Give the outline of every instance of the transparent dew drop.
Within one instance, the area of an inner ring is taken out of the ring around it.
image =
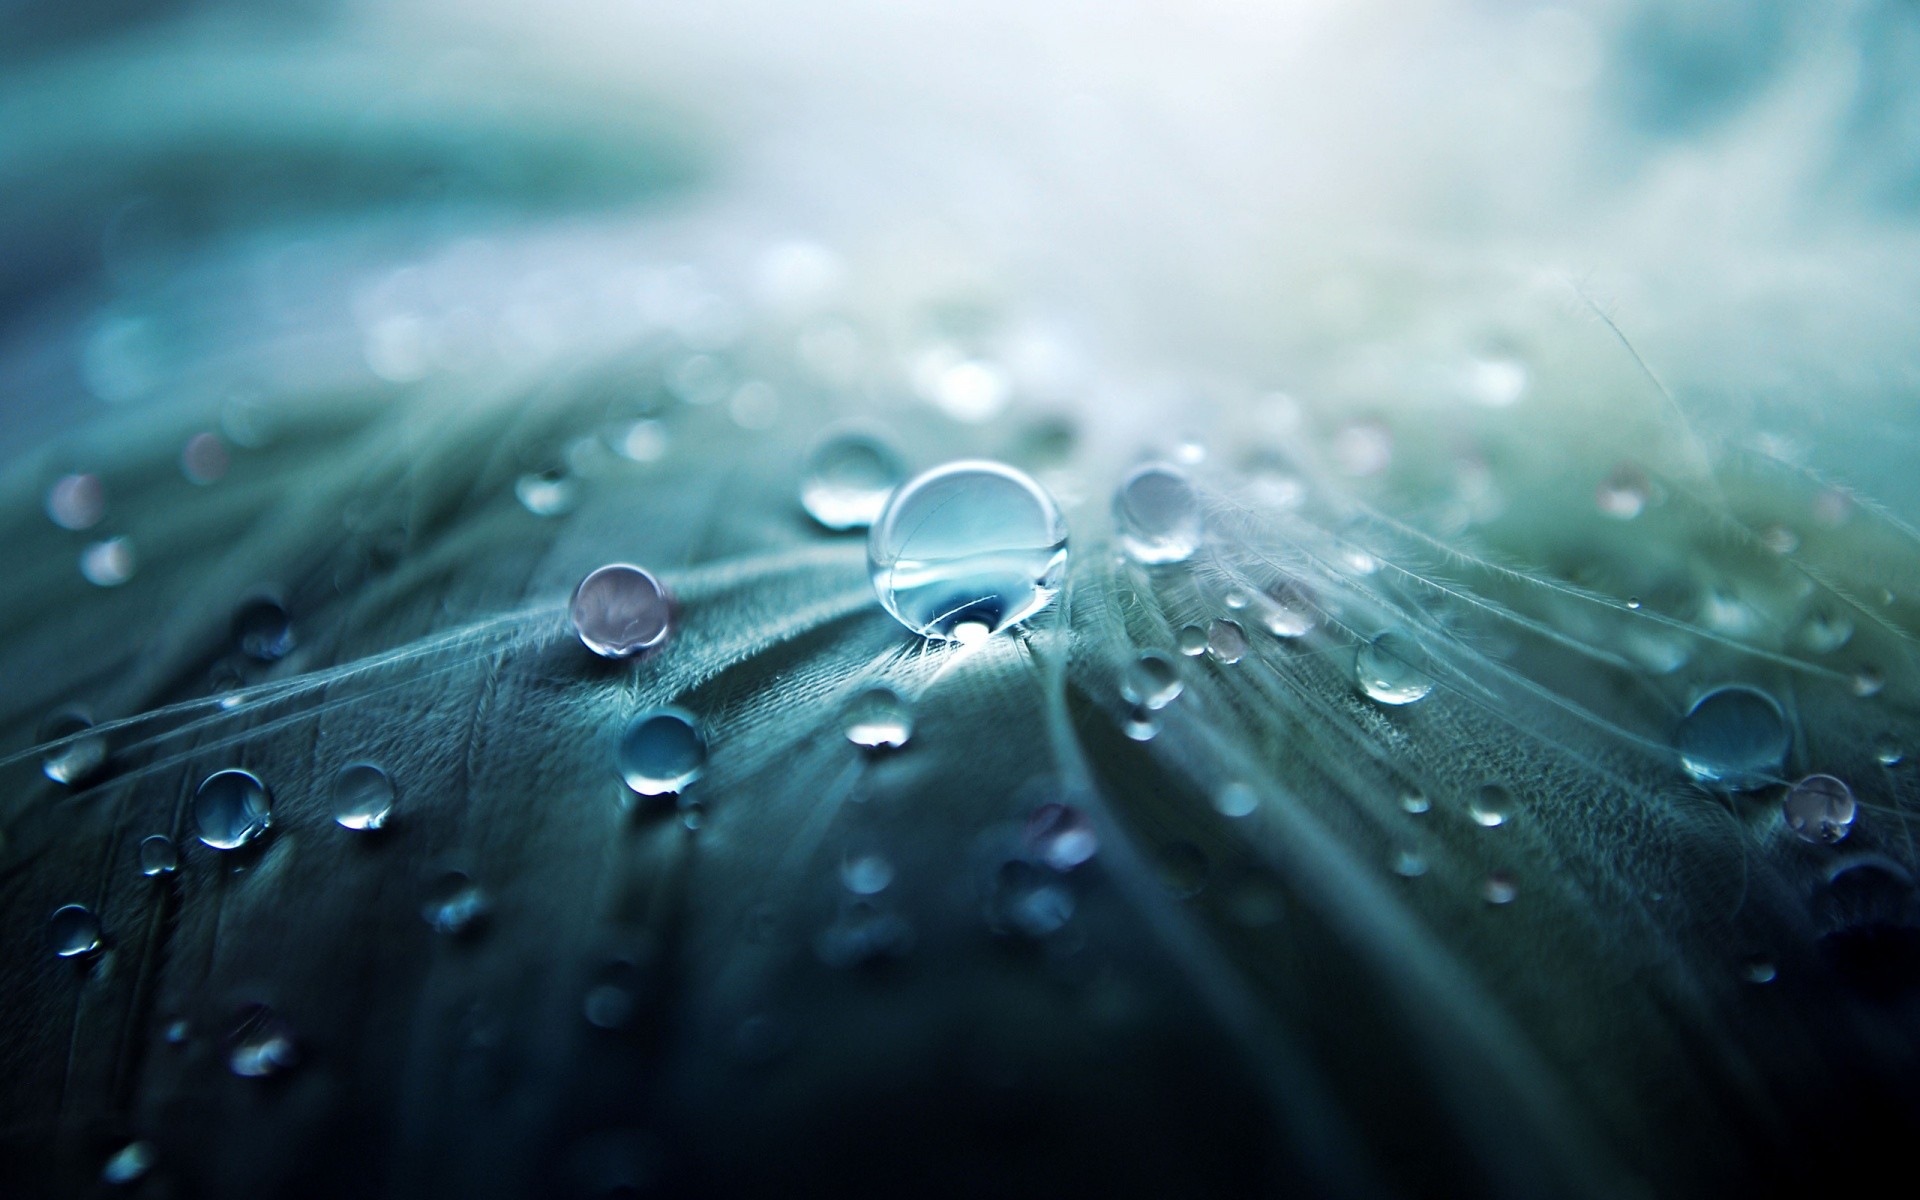
[[[1762,985],[1774,982],[1777,978],[1777,968],[1770,959],[1759,955],[1752,955],[1743,960],[1741,967],[1741,976],[1748,983]]]
[[[1680,723],[1675,739],[1684,770],[1696,780],[1738,791],[1756,790],[1779,776],[1791,736],[1778,703],[1768,694],[1744,685],[1728,685],[1702,695]]]
[[[947,464],[919,475],[894,492],[868,534],[868,566],[873,585],[885,609],[910,630],[927,638],[959,641],[991,635],[1022,622],[1046,606],[1057,593],[1068,557],[1068,528],[1051,496],[1034,480],[1004,464],[973,460]]]
[[[297,1065],[300,1057],[290,1025],[266,1004],[253,1003],[241,1007],[231,1024],[227,1040],[229,1069],[235,1075],[245,1078],[264,1079],[279,1075]]]
[[[1243,627],[1233,620],[1215,619],[1209,624],[1207,653],[1214,661],[1227,665],[1237,664],[1244,657],[1249,645]]]
[[[389,775],[377,765],[365,761],[345,765],[335,774],[331,788],[331,811],[334,821],[343,828],[356,831],[369,831],[381,829],[390,817],[396,796],[396,789]]]
[[[905,476],[905,466],[897,454],[883,441],[869,433],[851,431],[829,434],[812,448],[804,469],[800,497],[804,510],[826,529],[840,531],[870,527],[879,516],[889,497]]]
[[[446,870],[437,875],[426,890],[421,909],[422,917],[434,931],[450,935],[459,935],[475,929],[488,913],[489,905],[485,894],[469,874],[459,870]]]
[[[1404,878],[1416,878],[1427,874],[1428,867],[1424,857],[1411,851],[1403,851],[1397,854],[1393,866],[1394,873]]]
[[[637,963],[627,959],[616,959],[606,963],[595,973],[594,981],[583,996],[582,1014],[590,1025],[611,1032],[617,1032],[631,1027],[640,1008],[641,994],[645,979],[643,968]]]
[[[223,441],[212,432],[202,432],[189,438],[182,449],[181,466],[186,479],[197,485],[209,485],[223,478],[230,468],[230,455]]]
[[[1024,840],[1028,851],[1035,859],[1056,871],[1069,871],[1091,860],[1098,853],[1098,836],[1084,811],[1070,804],[1051,802],[1039,806],[1030,815],[1024,828]]]
[[[1127,702],[1152,710],[1159,710],[1172,702],[1182,693],[1183,685],[1174,663],[1167,655],[1155,650],[1147,650],[1140,653],[1122,672],[1120,686],[1122,696]]]
[[[1803,778],[1788,789],[1782,800],[1782,811],[1787,827],[1801,839],[1811,843],[1825,845],[1836,844],[1847,837],[1857,816],[1857,805],[1851,789],[1841,780],[1830,775],[1816,774]]]
[[[840,873],[841,882],[850,893],[866,896],[878,894],[890,885],[894,877],[894,867],[885,857],[875,854],[867,854],[845,858],[841,864]]]
[[[643,797],[678,793],[701,775],[707,760],[706,739],[693,714],[675,706],[664,706],[637,714],[628,724],[619,740],[616,755],[619,772],[630,789]]]
[[[1157,736],[1161,728],[1161,720],[1158,712],[1143,705],[1132,705],[1122,721],[1122,730],[1128,738],[1137,742],[1145,742],[1150,741]]]
[[[1482,897],[1489,905],[1502,906],[1512,903],[1517,897],[1517,885],[1511,877],[1503,872],[1495,872],[1486,877],[1482,886]]]
[[[897,749],[907,744],[913,729],[912,714],[907,702],[892,689],[881,684],[862,689],[849,701],[843,712],[843,730],[848,742],[869,750]]]
[[[193,804],[193,815],[199,840],[211,848],[227,851],[246,845],[261,835],[271,824],[271,795],[265,784],[256,775],[241,769],[225,769],[205,777],[196,791]]]
[[[816,955],[827,967],[852,968],[903,956],[913,947],[914,929],[904,918],[879,906],[869,899],[859,897],[844,904],[837,919],[820,932],[813,943]]]
[[[1864,698],[1876,695],[1884,688],[1884,677],[1876,668],[1868,667],[1859,670],[1852,679],[1852,689],[1855,695]]]
[[[294,640],[291,616],[286,606],[277,596],[261,592],[245,600],[236,609],[232,622],[233,640],[238,650],[248,658],[258,662],[274,662],[285,656],[293,648]]]
[[[1355,660],[1355,676],[1360,689],[1370,698],[1380,703],[1395,706],[1410,704],[1425,698],[1433,690],[1434,681],[1429,672],[1430,658],[1414,639],[1404,633],[1389,630],[1358,646]]]
[[[98,917],[87,907],[79,905],[66,905],[56,910],[48,919],[47,934],[54,954],[63,958],[73,958],[92,954],[101,947],[102,928]]]
[[[148,1173],[156,1160],[155,1150],[150,1143],[137,1140],[129,1143],[106,1160],[101,1172],[101,1181],[109,1186],[120,1187],[136,1183]]]
[[[1844,647],[1854,634],[1854,623],[1845,613],[1822,609],[1810,612],[1795,631],[1794,642],[1809,653],[1819,654],[1831,653]]]
[[[1512,796],[1506,789],[1496,784],[1487,784],[1478,789],[1469,803],[1469,815],[1478,825],[1488,828],[1499,827],[1507,821],[1512,807]]]
[[[1059,932],[1071,919],[1076,905],[1072,892],[1031,863],[1016,858],[1000,863],[989,880],[985,905],[988,926],[998,934],[1040,940]]]
[[[105,514],[106,500],[104,486],[98,477],[90,474],[69,474],[58,479],[45,494],[44,506],[48,517],[61,528],[74,531],[86,530],[99,523]]]
[[[1300,638],[1311,632],[1318,623],[1318,612],[1298,587],[1290,583],[1282,582],[1268,589],[1258,610],[1260,624],[1272,635],[1284,639]]]
[[[1231,782],[1213,794],[1213,808],[1223,815],[1232,818],[1241,818],[1251,815],[1259,807],[1259,795],[1253,788],[1242,782]]]
[[[1208,647],[1208,635],[1205,629],[1196,625],[1190,625],[1182,628],[1177,636],[1177,646],[1181,653],[1189,657],[1196,657],[1205,653]]]
[[[131,541],[125,537],[117,537],[90,544],[82,553],[80,560],[80,573],[89,582],[100,587],[113,587],[122,585],[133,578],[137,565]]]
[[[1416,791],[1411,791],[1403,794],[1401,798],[1401,806],[1404,811],[1410,814],[1423,814],[1430,810],[1431,802],[1424,792]]]
[[[1900,744],[1889,736],[1884,736],[1876,741],[1874,752],[1875,759],[1880,765],[1888,767],[1898,766],[1904,759],[1904,751]]]
[[[50,714],[42,724],[38,736],[43,743],[73,739],[51,749],[42,758],[42,773],[52,781],[69,786],[81,784],[95,776],[108,760],[108,746],[104,737],[76,737],[95,727],[90,714],[79,707],[67,707]]]
[[[564,515],[573,511],[578,502],[578,483],[566,472],[556,468],[521,475],[515,482],[515,495],[523,507],[535,516],[552,517]]]
[[[1200,496],[1186,474],[1175,465],[1154,463],[1135,468],[1123,481],[1113,497],[1113,518],[1122,548],[1133,560],[1152,566],[1186,561],[1200,548],[1204,538],[1204,511]]]
[[[674,611],[673,599],[663,584],[647,570],[629,564],[615,563],[598,568],[584,577],[573,593],[569,613],[573,627],[582,644],[601,657],[620,659],[660,647],[672,634]]]
[[[640,463],[654,463],[665,459],[671,445],[671,438],[665,423],[656,419],[641,419],[619,423],[605,434],[605,439],[616,453],[630,461]]]
[[[1595,495],[1597,507],[1602,514],[1620,520],[1630,520],[1639,516],[1648,504],[1650,496],[1650,484],[1644,472],[1630,464],[1620,464],[1598,485]]]
[[[141,842],[139,849],[139,865],[142,874],[150,878],[169,875],[177,871],[179,864],[178,850],[173,841],[165,835],[156,834],[148,837]]]

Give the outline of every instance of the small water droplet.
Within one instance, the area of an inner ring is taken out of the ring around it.
[[[652,573],[631,564],[613,563],[590,572],[576,587],[568,612],[578,639],[592,652],[605,658],[624,658],[661,647],[673,632],[674,604],[671,594]]]
[[[1428,869],[1426,861],[1422,856],[1411,851],[1400,851],[1395,859],[1393,869],[1396,874],[1404,878],[1415,878],[1425,875]]]
[[[1429,659],[1424,649],[1410,636],[1390,630],[1359,646],[1356,652],[1355,675],[1359,686],[1366,695],[1379,703],[1396,706],[1414,703],[1424,698],[1433,690],[1434,681],[1429,673]]]
[[[1759,985],[1773,983],[1777,977],[1777,970],[1774,963],[1767,958],[1759,955],[1752,955],[1743,960],[1741,967],[1742,977],[1749,983]]]
[[[595,973],[594,980],[583,997],[582,1012],[588,1023],[599,1029],[616,1032],[629,1028],[638,1012],[645,978],[644,971],[638,963],[628,959],[615,959],[605,964]]]
[[[869,575],[885,609],[909,629],[927,638],[958,640],[966,626],[970,635],[995,633],[1021,622],[1047,605],[1057,593],[1068,555],[1068,527],[1050,495],[1034,480],[1008,466],[986,461],[960,461],[918,475],[893,493],[868,535]]]
[[[913,723],[911,711],[905,700],[892,689],[883,685],[875,685],[862,690],[849,701],[843,713],[843,730],[848,741],[870,750],[896,749],[905,745],[911,737]]]
[[[1512,797],[1506,789],[1496,784],[1488,784],[1479,788],[1469,803],[1469,815],[1480,826],[1490,828],[1501,826],[1505,823],[1511,810]]]
[[[515,495],[526,510],[536,516],[547,517],[561,516],[573,511],[578,502],[578,484],[567,472],[556,468],[521,475],[515,482]]]
[[[1855,695],[1864,698],[1876,695],[1884,688],[1884,677],[1877,669],[1870,667],[1859,669],[1853,678],[1852,687]]]
[[[1158,712],[1143,705],[1130,706],[1122,723],[1122,730],[1129,739],[1139,742],[1151,741],[1161,730],[1161,720]]]
[[[1242,782],[1231,782],[1213,794],[1213,807],[1224,816],[1239,818],[1251,815],[1259,807],[1259,795],[1253,788]]]
[[[266,1005],[254,1003],[243,1006],[236,1015],[228,1035],[228,1067],[234,1075],[246,1078],[271,1078],[299,1064],[299,1054],[290,1025]]]
[[[1700,698],[1681,722],[1675,738],[1685,771],[1695,779],[1742,792],[1760,787],[1779,775],[1791,738],[1780,707],[1768,694],[1744,685],[1730,685],[1715,689]]]
[[[1334,433],[1331,449],[1334,461],[1343,473],[1357,478],[1377,475],[1386,470],[1392,461],[1393,439],[1390,430],[1379,420],[1365,419],[1347,423]]]
[[[230,455],[225,445],[218,436],[210,432],[202,432],[189,438],[182,449],[181,465],[184,476],[193,484],[205,486],[218,481],[225,476],[230,466]]]
[[[1422,814],[1428,812],[1431,806],[1430,801],[1424,792],[1416,791],[1411,791],[1403,794],[1401,798],[1401,806],[1408,814]]]
[[[616,757],[620,773],[632,791],[644,797],[677,793],[698,778],[704,769],[708,751],[705,737],[693,715],[675,706],[665,706],[640,713],[630,720],[618,744]]]
[[[284,603],[275,594],[261,593],[248,598],[237,607],[232,622],[232,634],[235,645],[244,656],[258,662],[274,662],[285,656],[294,645],[291,617]]]
[[[1638,610],[1642,608],[1642,601],[1637,597],[1629,597],[1626,603],[1627,608],[1631,610]]]
[[[1036,807],[1026,822],[1024,837],[1028,851],[1039,861],[1056,871],[1069,871],[1091,860],[1098,852],[1098,837],[1089,819],[1079,808],[1065,803],[1051,802]]]
[[[1775,554],[1783,556],[1791,554],[1798,549],[1800,542],[1799,536],[1790,528],[1783,525],[1771,525],[1760,531],[1759,538],[1764,547]]]
[[[1260,622],[1265,629],[1274,636],[1285,639],[1300,638],[1311,632],[1318,625],[1318,612],[1300,588],[1290,582],[1281,582],[1270,587],[1258,609]]]
[[[1122,672],[1120,685],[1122,697],[1130,703],[1152,710],[1163,708],[1181,695],[1183,685],[1174,663],[1167,655],[1155,650],[1147,650],[1140,653]]]
[[[163,1037],[168,1044],[177,1046],[185,1044],[191,1034],[191,1027],[185,1019],[177,1019],[168,1023],[163,1032]]]
[[[1803,840],[1816,844],[1834,844],[1848,837],[1857,814],[1856,800],[1847,784],[1832,775],[1816,774],[1803,778],[1788,789],[1782,801],[1782,811],[1787,827]]]
[[[79,531],[91,528],[103,518],[106,505],[105,488],[98,477],[90,474],[69,474],[58,479],[46,493],[44,504],[46,513],[55,524],[65,529]]]
[[[447,870],[440,873],[427,888],[421,910],[423,919],[437,932],[452,935],[459,935],[477,927],[490,910],[485,894],[468,874],[459,870]]]
[[[1488,904],[1499,906],[1512,903],[1517,897],[1517,885],[1510,876],[1502,872],[1496,872],[1489,875],[1482,884],[1482,896]]]
[[[1074,895],[1065,886],[1043,874],[1031,863],[1016,859],[1001,863],[991,878],[985,907],[988,924],[996,933],[1042,939],[1060,931],[1072,917],[1075,907]]]
[[[151,1144],[137,1140],[131,1142],[107,1159],[101,1171],[101,1181],[110,1186],[120,1187],[135,1183],[146,1175],[156,1161],[156,1154]]]
[[[1227,665],[1237,664],[1243,658],[1248,648],[1248,642],[1243,628],[1235,621],[1224,619],[1215,619],[1209,624],[1207,653],[1214,661]]]
[[[1832,610],[1817,609],[1809,613],[1795,632],[1795,642],[1810,653],[1821,654],[1831,653],[1844,647],[1854,634],[1854,623],[1845,613]]]
[[[817,957],[826,965],[837,968],[850,968],[903,956],[912,948],[914,937],[912,926],[902,917],[864,898],[847,901],[837,919],[816,937],[814,947]]]
[[[70,787],[88,781],[105,765],[108,755],[108,745],[104,737],[76,737],[95,727],[90,714],[79,707],[68,707],[52,712],[41,725],[38,736],[41,742],[65,741],[62,745],[50,749],[42,758],[42,771],[48,779]]]
[[[213,849],[232,850],[251,842],[266,830],[271,822],[271,795],[265,784],[250,772],[239,769],[226,769],[211,774],[202,781],[195,793],[193,813],[199,840]]]
[[[1197,625],[1188,625],[1181,629],[1177,636],[1177,647],[1182,654],[1191,657],[1196,657],[1206,652],[1208,644],[1207,630]]]
[[[1156,463],[1139,466],[1124,479],[1113,500],[1113,518],[1123,550],[1133,559],[1144,564],[1157,565],[1185,561],[1199,548],[1204,538],[1204,513],[1200,496],[1185,473],[1171,464]]]
[[[345,765],[335,775],[331,791],[331,809],[334,820],[343,828],[358,831],[378,830],[385,825],[391,813],[396,793],[393,782],[384,770],[372,763],[360,762]]]
[[[845,858],[840,867],[840,879],[847,890],[857,895],[874,895],[886,889],[894,879],[894,868],[888,860],[878,854],[868,854]]]
[[[102,928],[98,918],[90,909],[80,905],[66,905],[56,910],[49,919],[47,929],[49,941],[55,954],[63,958],[72,958],[91,954],[101,947]]]
[[[172,840],[165,835],[155,834],[144,839],[139,846],[139,864],[142,875],[149,877],[157,877],[173,874],[179,867],[178,851]]]
[[[1647,505],[1650,497],[1650,484],[1644,472],[1632,464],[1620,464],[1596,488],[1596,505],[1602,514],[1621,520],[1630,520],[1639,516]]]
[[[1899,765],[1904,759],[1904,749],[1890,736],[1884,736],[1876,742],[1874,752],[1876,761],[1883,766],[1890,767]]]
[[[137,565],[131,541],[123,536],[92,543],[83,551],[80,560],[80,571],[87,581],[101,587],[114,587],[125,583],[133,577]]]
[[[880,438],[864,432],[834,432],[817,443],[808,456],[800,492],[802,506],[813,519],[826,528],[838,531],[869,527],[877,520],[887,501],[906,473],[900,457]]]

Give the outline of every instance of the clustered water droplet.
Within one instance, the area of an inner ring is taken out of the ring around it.
[[[915,478],[895,491],[869,533],[868,562],[871,581],[884,607],[907,628],[927,638],[968,642],[1020,623],[1047,605],[1057,593],[1067,560],[1068,530],[1051,496],[1034,480],[1008,466],[988,461],[962,461],[940,466]]]
[[[1360,645],[1355,657],[1355,674],[1358,685],[1366,695],[1379,703],[1396,706],[1414,703],[1426,697],[1434,687],[1427,653],[1411,636],[1390,630]]]
[[[629,564],[619,563],[605,565],[588,574],[575,589],[569,611],[572,625],[583,646],[603,657],[616,659],[628,657],[663,646],[673,632],[674,600],[663,584],[646,570]]]
[[[199,840],[211,848],[227,851],[246,845],[261,835],[271,824],[271,795],[265,784],[256,775],[241,769],[225,769],[206,776],[196,791],[193,804],[193,815]]]
[[[1153,710],[1165,707],[1181,694],[1183,685],[1173,661],[1163,653],[1152,649],[1140,653],[1122,672],[1120,686],[1121,694],[1129,703]]]
[[[343,766],[334,777],[331,789],[331,812],[336,823],[349,830],[364,831],[378,830],[385,825],[392,811],[396,793],[392,780],[384,770],[372,763],[360,762]]]
[[[1113,519],[1123,550],[1136,561],[1150,565],[1176,563],[1190,558],[1204,541],[1204,512],[1199,495],[1184,471],[1170,464],[1153,463],[1138,467],[1123,480],[1113,499]]]
[[[683,708],[664,706],[637,714],[628,723],[615,750],[619,772],[631,790],[644,797],[679,793],[703,773],[707,756],[707,741],[696,719]]]
[[[1244,630],[1237,622],[1226,619],[1216,619],[1209,625],[1207,653],[1213,660],[1226,665],[1236,664],[1243,658],[1248,649],[1248,643]]]

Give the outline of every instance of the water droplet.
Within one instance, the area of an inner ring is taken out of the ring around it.
[[[291,617],[285,605],[276,595],[261,593],[248,598],[236,610],[231,624],[234,643],[243,655],[258,662],[274,662],[285,656],[294,645]]]
[[[670,437],[665,423],[655,419],[640,419],[621,423],[604,435],[614,451],[630,461],[641,463],[654,463],[664,459],[670,447]]]
[[[1425,875],[1428,869],[1426,861],[1422,856],[1411,851],[1400,851],[1395,859],[1393,869],[1396,874],[1404,878],[1415,878]]]
[[[1621,520],[1630,520],[1640,515],[1647,505],[1650,495],[1650,484],[1644,472],[1630,464],[1621,464],[1598,485],[1595,493],[1597,506],[1604,515]]]
[[[1217,791],[1213,797],[1213,806],[1220,814],[1233,818],[1241,818],[1252,814],[1259,807],[1259,794],[1245,783],[1232,782]]]
[[[835,531],[869,527],[877,520],[887,501],[906,473],[903,462],[885,442],[872,435],[860,432],[841,432],[828,436],[815,445],[808,458],[801,486],[801,503],[808,514],[821,525]]]
[[[280,1074],[298,1064],[299,1056],[290,1025],[266,1005],[255,1003],[243,1006],[236,1015],[228,1035],[228,1067],[234,1075],[246,1078],[267,1078]]]
[[[156,1160],[154,1148],[148,1142],[136,1141],[131,1142],[106,1160],[101,1172],[101,1181],[111,1186],[124,1186],[137,1182],[146,1175]]]
[[[1066,872],[1091,860],[1098,852],[1098,838],[1090,821],[1079,808],[1065,803],[1051,802],[1036,807],[1026,822],[1024,837],[1029,852],[1039,861],[1056,871]]]
[[[1286,639],[1303,637],[1314,629],[1318,622],[1317,610],[1300,589],[1291,583],[1282,582],[1268,589],[1258,611],[1261,625],[1274,636]]]
[[[48,779],[72,787],[89,780],[105,765],[108,754],[107,741],[102,737],[74,737],[93,728],[94,723],[85,709],[69,707],[50,713],[39,729],[39,740],[44,743],[74,738],[48,751],[42,758],[42,770]]]
[[[1899,765],[1904,759],[1904,750],[1890,735],[1886,735],[1876,741],[1874,753],[1876,761],[1883,766],[1891,767]]]
[[[814,945],[816,955],[826,965],[838,968],[854,967],[902,956],[912,948],[914,937],[912,926],[902,917],[879,907],[870,900],[856,899],[846,903],[837,919],[816,937]]]
[[[1132,740],[1139,742],[1150,741],[1160,733],[1161,725],[1160,717],[1157,711],[1141,705],[1133,705],[1129,709],[1122,724],[1122,729],[1126,736]]]
[[[1777,970],[1773,962],[1760,955],[1746,957],[1741,966],[1741,974],[1746,981],[1753,984],[1766,984],[1774,982],[1777,977]]]
[[[1504,825],[1511,810],[1512,798],[1506,789],[1495,783],[1480,787],[1469,804],[1469,814],[1475,822],[1483,827],[1491,828]]]
[[[1403,794],[1401,798],[1401,806],[1408,814],[1423,814],[1430,810],[1430,799],[1421,791],[1411,791]]]
[[[1859,670],[1853,678],[1852,687],[1855,695],[1864,698],[1876,695],[1884,688],[1884,677],[1876,668],[1867,667]]]
[[[1857,805],[1851,789],[1841,780],[1830,775],[1816,774],[1802,779],[1788,789],[1782,801],[1782,811],[1787,826],[1803,840],[1817,844],[1833,844],[1847,838],[1857,814]]]
[[[1798,536],[1790,527],[1776,524],[1767,527],[1760,532],[1759,537],[1763,546],[1773,553],[1784,556],[1792,553],[1799,548],[1800,540]]]
[[[875,685],[862,690],[849,701],[843,713],[843,728],[847,740],[868,750],[896,749],[905,745],[910,738],[913,725],[911,712],[905,700],[890,688],[883,685]]]
[[[1625,604],[1628,609],[1638,611],[1642,606],[1642,601],[1637,597],[1629,597]]]
[[[1155,565],[1185,561],[1200,547],[1204,536],[1204,514],[1200,496],[1185,473],[1173,465],[1156,463],[1138,467],[1124,479],[1113,499],[1113,517],[1123,550],[1139,563]]]
[[[1795,642],[1810,653],[1820,654],[1831,653],[1845,646],[1854,633],[1854,624],[1846,614],[1831,610],[1820,609],[1809,613],[1795,632]]]
[[[185,1019],[177,1019],[168,1023],[163,1033],[164,1039],[171,1045],[179,1046],[185,1044],[191,1034],[191,1027]]]
[[[271,795],[265,784],[250,772],[239,769],[227,769],[210,774],[199,786],[194,797],[193,814],[199,840],[213,849],[232,850],[251,842],[269,827],[271,820]]]
[[[624,658],[662,646],[672,633],[674,610],[671,594],[651,573],[634,565],[617,563],[603,566],[588,574],[575,589],[570,606],[570,617],[577,636],[588,649],[604,658]]]
[[[1021,622],[1048,604],[1056,594],[1067,559],[1068,529],[1052,498],[1036,482],[1010,467],[987,461],[963,461],[940,466],[917,477],[895,491],[870,531],[868,546],[869,575],[885,609],[909,629],[928,638],[957,640],[966,625],[989,635]]]
[[[588,1023],[600,1029],[615,1032],[629,1028],[639,1010],[641,993],[646,978],[640,964],[627,959],[616,959],[603,965],[598,971],[582,1002],[582,1012]]]
[[[1355,674],[1359,686],[1365,694],[1379,703],[1398,706],[1413,703],[1426,697],[1434,688],[1434,681],[1428,671],[1429,659],[1424,649],[1408,635],[1390,630],[1359,646],[1356,653]]]
[[[360,762],[343,766],[334,777],[331,792],[331,809],[334,820],[343,828],[359,831],[378,830],[385,825],[391,813],[396,793],[393,782],[384,770],[372,763]]]
[[[640,713],[630,721],[620,739],[616,755],[619,772],[633,791],[645,797],[679,792],[702,774],[708,753],[705,737],[693,715],[675,706],[665,706]]]
[[[141,842],[139,849],[139,862],[141,873],[149,878],[173,874],[178,868],[179,862],[178,850],[172,840],[165,835],[156,834],[148,837]]]
[[[71,474],[62,477],[51,486],[45,496],[45,511],[54,523],[67,530],[82,531],[95,525],[104,517],[106,501],[104,487],[98,477],[90,474]]]
[[[92,954],[101,947],[102,928],[98,918],[90,909],[80,905],[66,905],[56,910],[49,919],[47,928],[49,940],[55,954],[64,959]]]
[[[1496,872],[1489,875],[1482,884],[1482,896],[1488,904],[1499,906],[1512,903],[1517,897],[1517,884],[1510,876],[1502,872]]]
[[[894,868],[888,860],[879,855],[868,854],[843,859],[840,870],[841,881],[848,890],[857,895],[874,895],[886,889],[894,879]]]
[[[1680,724],[1675,740],[1685,771],[1695,779],[1743,791],[1763,786],[1779,774],[1791,738],[1779,705],[1766,693],[1743,685],[1731,685],[1712,690],[1698,700]]]
[[[989,926],[998,934],[1021,936],[1038,940],[1059,932],[1071,918],[1075,907],[1073,892],[1039,871],[1032,863],[1014,859],[1001,863],[990,880],[986,902],[986,915]]]
[[[1177,698],[1183,690],[1183,684],[1172,660],[1160,651],[1147,650],[1140,653],[1122,672],[1120,687],[1122,696],[1130,703],[1152,710],[1163,708]]]
[[[203,432],[189,438],[183,448],[180,465],[187,480],[197,485],[209,485],[225,477],[230,465],[230,455],[225,445],[216,434]]]
[[[485,894],[468,874],[459,870],[445,870],[437,876],[426,891],[421,910],[423,919],[437,932],[452,935],[459,935],[477,927],[490,909]]]
[[[1206,652],[1208,641],[1207,630],[1195,625],[1190,625],[1181,629],[1177,637],[1177,646],[1182,654],[1191,657],[1196,657]]]
[[[578,502],[578,485],[568,473],[556,468],[521,475],[515,482],[515,494],[524,508],[535,516],[548,517],[559,516],[573,511]]]
[[[1332,457],[1341,471],[1353,477],[1366,477],[1380,474],[1391,464],[1393,449],[1392,433],[1378,420],[1365,419],[1351,422],[1338,429],[1332,440]]]
[[[1230,665],[1238,663],[1244,656],[1249,646],[1244,630],[1237,622],[1224,619],[1215,619],[1209,625],[1207,654],[1221,664]]]
[[[101,587],[113,587],[126,583],[134,575],[137,565],[131,542],[125,537],[117,537],[90,544],[82,553],[80,560],[80,571],[87,581]]]

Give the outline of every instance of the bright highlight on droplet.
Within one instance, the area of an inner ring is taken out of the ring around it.
[[[878,685],[861,690],[848,704],[844,713],[844,733],[849,742],[867,749],[896,749],[906,744],[912,732],[912,716],[905,700],[889,687]]]
[[[587,575],[577,587],[570,603],[570,617],[578,638],[590,650],[605,658],[625,658],[663,645],[672,632],[673,604],[671,595],[655,576],[640,567],[618,563],[601,567]]]
[[[921,474],[894,492],[870,531],[868,545],[869,575],[884,607],[906,627],[927,638],[974,642],[1017,624],[1042,609],[1056,595],[1068,556],[1067,526],[1051,496],[1030,477],[1002,463],[974,460],[950,463]]]

